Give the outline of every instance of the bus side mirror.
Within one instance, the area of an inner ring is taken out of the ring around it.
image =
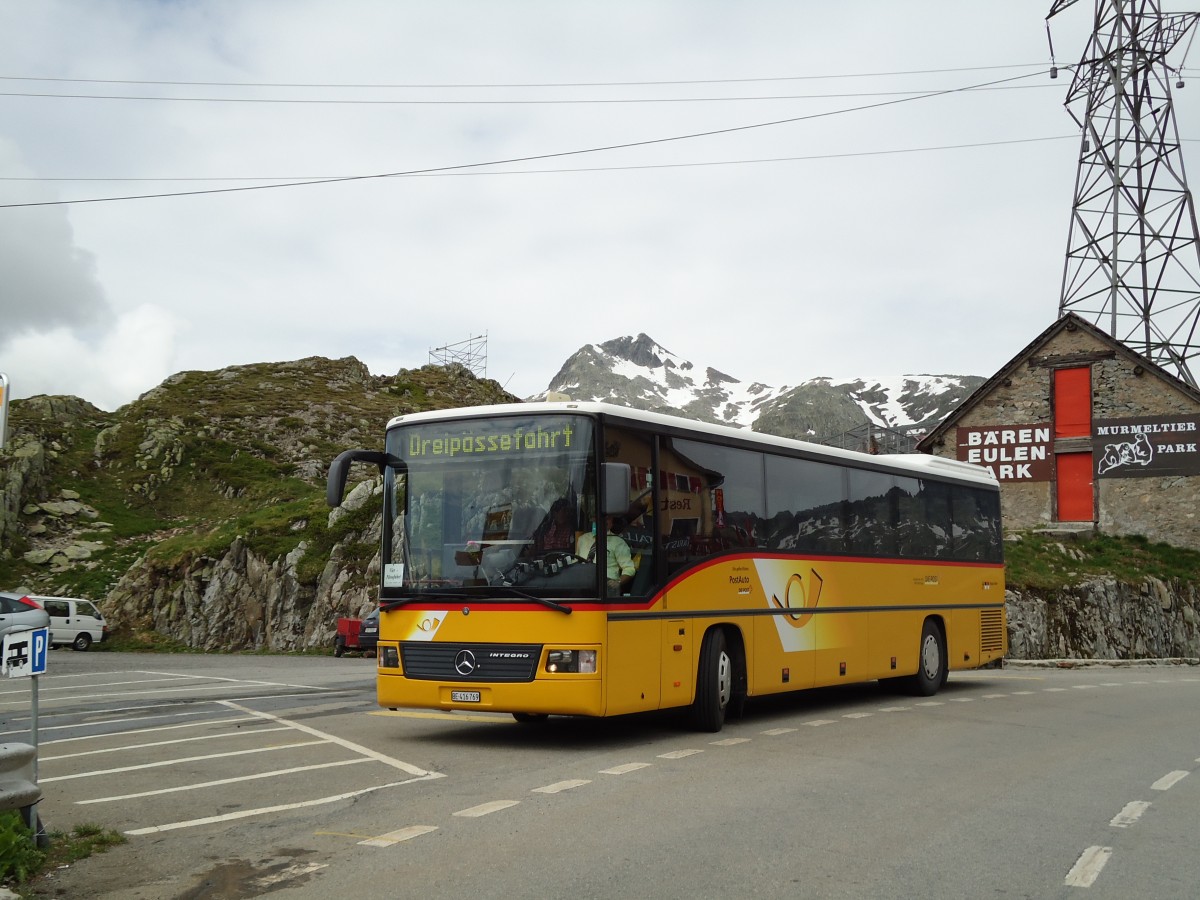
[[[334,508],[340,506],[344,492],[350,463],[357,461],[376,464],[381,475],[390,461],[398,462],[382,452],[356,449],[341,452],[331,464],[327,479],[327,505]]]
[[[603,515],[620,515],[625,513],[629,506],[629,490],[631,482],[631,468],[629,464],[611,462],[603,464],[604,484],[604,493],[602,511]]]

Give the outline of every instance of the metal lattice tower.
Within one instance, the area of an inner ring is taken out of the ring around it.
[[[1096,0],[1093,32],[1064,103],[1083,133],[1058,314],[1074,311],[1194,387],[1198,385],[1188,362],[1200,355],[1200,245],[1193,201],[1187,186],[1170,91],[1172,72],[1165,58],[1195,24],[1200,13],[1160,14],[1158,0]],[[1046,20],[1078,1],[1055,0]]]
[[[429,362],[438,365],[460,364],[464,366],[478,378],[485,378],[487,373],[487,332],[482,335],[469,337],[468,339],[429,350]]]

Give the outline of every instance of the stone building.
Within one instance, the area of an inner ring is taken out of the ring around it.
[[[1037,528],[1090,529],[1116,534],[1136,534],[1178,546],[1200,549],[1200,392],[1072,312],[1047,328],[918,444],[919,451],[989,466],[1000,480],[1006,530],[1015,531]]]

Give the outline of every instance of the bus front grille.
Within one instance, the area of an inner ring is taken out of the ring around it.
[[[981,651],[985,653],[990,652],[999,652],[1003,650],[1005,638],[1004,629],[1004,619],[1003,610],[997,609],[987,609],[981,611]]]
[[[541,645],[506,644],[446,644],[423,642],[404,642],[399,645],[404,674],[412,679],[450,681],[511,682],[528,682],[534,679],[541,654]]]

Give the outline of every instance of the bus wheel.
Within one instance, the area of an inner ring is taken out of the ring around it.
[[[728,652],[725,634],[719,627],[706,633],[702,646],[698,667],[696,695],[690,713],[691,724],[696,730],[718,732],[722,728],[733,690],[733,662]]]
[[[917,672],[909,681],[908,685],[911,693],[920,696],[930,696],[936,693],[946,679],[946,654],[940,628],[933,619],[927,619],[924,624],[920,645]]]
[[[545,723],[548,719],[548,714],[518,713],[513,713],[513,718],[518,722],[523,724],[538,723]]]

